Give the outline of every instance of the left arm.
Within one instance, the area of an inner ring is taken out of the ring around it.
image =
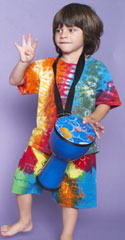
[[[110,109],[110,106],[105,104],[102,104],[98,105],[93,113],[89,116],[84,117],[83,119],[83,123],[87,123],[88,122],[94,129],[98,139],[100,139],[100,137],[99,132],[104,133],[104,126],[102,124],[98,123],[106,116]]]

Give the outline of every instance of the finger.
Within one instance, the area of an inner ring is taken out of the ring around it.
[[[28,46],[31,46],[32,41],[32,37],[31,33],[28,33],[28,41],[27,42]]]
[[[104,126],[100,125],[95,125],[95,129],[96,128],[100,131],[104,131]]]
[[[91,121],[89,117],[84,117],[83,120],[83,124],[88,123],[92,126],[94,130],[96,130],[96,126],[95,126],[93,121]]]
[[[22,36],[22,46],[26,46],[26,40],[24,34]]]
[[[99,132],[104,133],[104,129],[102,129],[95,127],[94,129]]]
[[[101,138],[99,132],[96,128],[95,129],[93,125],[93,128],[95,132],[97,138],[100,139]]]
[[[98,122],[94,120],[90,121],[89,123],[94,125],[94,127],[100,131],[104,131],[104,126]]]
[[[92,127],[94,130],[97,136],[97,138],[101,139],[100,138],[99,132],[104,133],[104,126],[91,118],[90,118],[86,116],[86,117],[83,118],[83,122],[84,124],[88,122]]]
[[[101,138],[98,132],[99,131],[95,131],[97,138],[100,139]]]
[[[19,51],[21,47],[20,46],[20,45],[15,42],[14,43],[15,46]]]
[[[1,228],[2,231],[6,231],[8,229],[8,225],[3,225]]]
[[[95,123],[90,123],[90,124],[95,130],[99,132],[100,131],[102,133],[104,133],[104,126],[103,126],[99,124],[96,125]]]
[[[32,45],[33,48],[36,49],[38,43],[38,39],[35,39]]]
[[[102,133],[104,133],[104,128],[101,128],[93,125],[94,128],[98,131]]]
[[[94,121],[96,122],[92,122],[95,123],[96,127],[97,125],[98,127],[103,129],[105,127],[103,125],[98,122]]]
[[[89,123],[96,133],[98,130],[92,123],[91,123]]]

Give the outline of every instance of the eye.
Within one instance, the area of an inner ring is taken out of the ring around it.
[[[62,32],[62,29],[61,28],[57,28],[56,31],[56,33],[58,33]]]
[[[69,28],[69,32],[75,32],[75,28]]]

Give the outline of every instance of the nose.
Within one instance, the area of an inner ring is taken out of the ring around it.
[[[68,31],[66,29],[62,29],[61,36],[61,38],[67,38],[68,34]]]

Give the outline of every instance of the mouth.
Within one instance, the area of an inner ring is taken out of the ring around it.
[[[61,42],[58,44],[72,44],[69,42]]]

